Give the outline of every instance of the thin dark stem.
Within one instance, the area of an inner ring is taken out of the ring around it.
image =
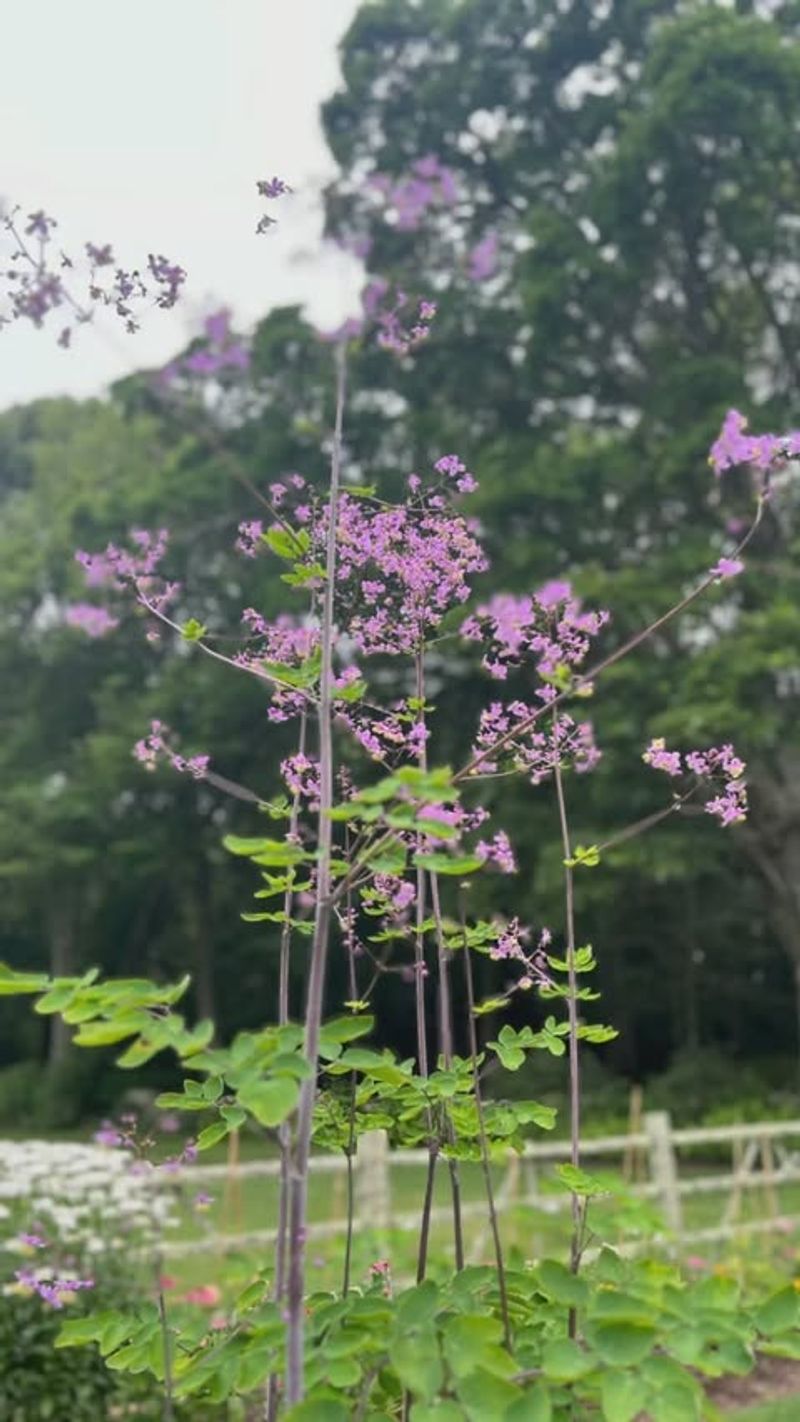
[[[158,1295],[158,1309],[161,1329],[164,1372],[164,1381],[163,1422],[173,1422],[174,1416],[172,1367],[172,1356],[165,1297],[163,1289],[159,1282]]]
[[[319,704],[319,748],[320,792],[316,903],[307,994],[304,1055],[312,1070],[302,1086],[297,1114],[295,1147],[291,1169],[290,1196],[286,1401],[290,1407],[301,1401],[304,1391],[304,1304],[309,1162],[324,993],[332,915],[331,876],[333,781],[332,710],[332,657],[338,504],[341,473],[342,433],[346,385],[345,349],[341,346],[336,351],[336,410],[332,450],[326,559],[326,575],[321,624],[321,658]]]
[[[429,1149],[427,1172],[420,1227],[416,1280],[418,1284],[423,1281],[426,1273],[435,1175],[439,1149],[436,1139],[431,1139]]]
[[[426,1080],[429,1074],[425,996],[425,980],[424,923],[426,915],[426,876],[424,868],[418,867],[416,873],[416,923],[414,945],[415,1013],[419,1075]],[[426,1275],[432,1203],[439,1146],[435,1133],[432,1112],[429,1104],[426,1108],[429,1154],[418,1247],[417,1270],[417,1282],[421,1282]],[[415,689],[418,702],[424,707],[424,683],[423,654],[420,648],[415,657]],[[426,769],[426,753],[423,745],[418,754],[420,769]],[[417,848],[422,848],[422,837],[418,837]],[[424,709],[419,713],[424,717]]]
[[[573,1168],[580,1168],[580,1069],[578,1028],[577,976],[575,962],[574,874],[571,865],[572,853],[558,742],[558,717],[553,715],[554,776],[564,864],[566,950],[568,993],[570,1134],[570,1159]],[[582,1223],[581,1197],[573,1191],[571,1196],[572,1232],[570,1251],[570,1266],[573,1273],[577,1273],[580,1266]],[[576,1330],[575,1310],[571,1309],[569,1315],[569,1335],[574,1338]]]
[[[432,872],[430,880],[432,911],[435,923],[439,977],[440,1034],[442,1055],[446,1069],[451,1066],[453,1050],[452,1031],[452,1003],[449,968],[449,954],[444,937],[438,876]],[[462,1271],[465,1262],[459,1163],[453,1155],[448,1160],[453,1216],[455,1266],[457,1271]],[[455,1132],[451,1116],[445,1107],[445,1132],[448,1146],[455,1146]]]
[[[481,1165],[487,1199],[493,1241],[505,1342],[507,1347],[511,1347],[511,1332],[504,1259],[491,1173],[480,1080],[478,1042],[475,1015],[475,1002],[471,959],[467,939],[465,915],[462,908],[463,961],[467,1000],[469,1042],[473,1076],[473,1085],[478,1125]]]
[[[282,1302],[286,1287],[286,1263],[288,1235],[291,1148],[291,1129],[289,1121],[280,1124],[278,1133],[280,1156],[279,1194],[273,1298],[276,1303]],[[291,925],[294,897],[292,871],[284,897],[280,945],[278,1009],[279,1026],[288,1025],[290,1014],[290,983]],[[265,1422],[275,1422],[279,1404],[278,1376],[273,1372],[268,1379],[265,1402]],[[297,791],[293,798],[289,823],[289,835],[293,838],[297,836],[300,808],[300,797]],[[304,709],[301,714],[297,753],[302,754],[305,750],[307,726],[307,716]]]
[[[355,1202],[353,1160],[356,1147],[356,1108],[357,1074],[354,1070],[350,1075],[349,1088],[349,1106],[348,1139],[345,1149],[347,1198],[347,1224],[344,1256],[342,1292],[345,1296],[349,1293],[351,1269]],[[346,910],[348,982],[350,1002],[358,1000],[358,985],[352,938],[352,895],[348,892]],[[347,852],[349,857],[350,847],[349,842],[350,836],[349,829],[346,833]]]
[[[346,1170],[346,1219],[347,1219],[344,1255],[342,1293],[346,1296],[349,1292],[352,1257],[352,1251],[354,1228],[355,1194],[354,1185],[353,1150],[349,1145],[345,1152]],[[354,1085],[351,1089],[354,1097],[355,1091]]]

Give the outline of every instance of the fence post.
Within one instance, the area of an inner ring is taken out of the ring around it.
[[[382,1234],[389,1230],[391,1215],[390,1157],[387,1133],[383,1130],[374,1130],[364,1134],[359,1138],[356,1157],[355,1210],[357,1221],[362,1229],[370,1229]]]
[[[660,1202],[667,1228],[676,1235],[681,1235],[683,1226],[677,1162],[672,1140],[671,1119],[666,1111],[645,1112],[644,1125],[648,1143],[651,1178],[658,1188]]]

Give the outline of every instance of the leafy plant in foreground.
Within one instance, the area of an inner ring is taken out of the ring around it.
[[[791,1354],[797,1347],[798,1297],[789,1289],[754,1307],[721,1281],[688,1286],[671,1266],[652,1261],[629,1263],[607,1249],[589,1263],[591,1201],[603,1188],[581,1164],[580,1045],[608,1040],[614,1029],[586,1019],[595,950],[578,942],[575,875],[598,866],[616,845],[694,803],[729,827],[747,815],[744,763],[729,745],[678,753],[658,738],[642,751],[647,764],[681,783],[662,811],[591,846],[573,844],[569,805],[575,776],[591,771],[601,753],[583,709],[601,675],[691,606],[712,586],[741,574],[773,477],[786,471],[800,437],[749,437],[732,414],[711,454],[717,469],[744,462],[755,471],[755,513],[745,536],[671,608],[620,646],[592,659],[609,614],[585,609],[568,582],[554,579],[522,599],[496,595],[463,619],[473,579],[488,567],[476,527],[460,507],[478,483],[457,454],[442,454],[426,474],[411,473],[401,503],[346,480],[344,433],[348,342],[357,334],[350,325],[334,340],[335,400],[328,493],[322,498],[298,472],[274,481],[259,499],[272,521],[248,520],[238,531],[242,555],[278,558],[299,612],[270,624],[256,608],[243,609],[244,633],[237,651],[220,651],[219,631],[176,611],[181,589],[161,572],[169,551],[166,531],[133,530],[129,546],[77,554],[90,587],[104,589],[108,607],[82,615],[90,636],[113,632],[131,603],[150,628],[263,685],[271,721],[297,724],[297,749],[281,763],[286,795],[269,803],[244,790],[269,820],[269,834],[226,840],[260,872],[252,921],[279,924],[281,969],[274,1023],[218,1046],[209,1020],[190,1027],[176,1008],[187,982],[163,988],[145,979],[109,980],[1,972],[0,993],[35,995],[39,1012],[59,1014],[82,1047],[124,1045],[118,1064],[133,1069],[169,1048],[186,1071],[182,1089],[160,1097],[161,1106],[197,1115],[200,1151],[250,1122],[273,1136],[282,1158],[274,1268],[261,1270],[215,1330],[157,1302],[73,1320],[62,1329],[60,1346],[95,1343],[113,1371],[152,1374],[163,1387],[165,1417],[187,1396],[214,1403],[266,1389],[265,1415],[309,1422],[402,1417],[410,1422],[604,1416],[608,1422],[626,1422],[645,1407],[657,1422],[691,1422],[705,1407],[696,1375],[748,1370],[756,1347]],[[395,1295],[380,1269],[368,1290],[352,1288],[349,1229],[339,1295],[318,1296],[306,1288],[307,1194],[312,1142],[341,1149],[350,1162],[360,1133],[384,1128],[396,1146],[424,1145],[429,1163],[420,1214],[416,1285]],[[491,1158],[521,1144],[529,1127],[551,1128],[553,1113],[535,1101],[485,1101],[481,1070],[492,1055],[512,1073],[537,1049],[568,1058],[572,1160],[559,1173],[571,1200],[573,1229],[568,1263],[550,1260],[511,1270],[505,1260],[490,1170]],[[503,828],[491,828],[484,785],[517,775],[551,797],[565,884],[561,932],[470,914],[470,886],[478,873],[516,873],[515,853]],[[482,646],[484,668],[500,689],[480,715],[468,761],[457,769],[430,766],[428,748],[435,720],[431,666],[441,675],[441,642],[457,634]],[[388,973],[411,991],[416,1030],[416,1059],[404,1061],[366,1046],[375,984]],[[459,1163],[466,1158],[482,1164],[494,1249],[493,1268],[465,1268]],[[382,290],[365,296],[365,321],[377,320],[382,345],[405,357],[430,334],[436,305],[422,300],[416,316],[399,316],[407,302]],[[207,752],[184,754],[169,727],[156,720],[134,750],[146,771],[163,763],[223,791],[229,784]],[[441,1285],[428,1278],[431,1211],[436,1175],[443,1160],[449,1172],[455,1273]],[[480,1050],[475,1020],[525,996],[545,1003],[545,1019],[516,1030],[507,1024]],[[349,986],[343,1016],[323,1020],[328,963],[334,948],[344,955]],[[507,966],[506,988],[488,1003],[476,999],[473,964],[481,954]],[[287,968],[298,943],[309,948],[302,1021],[294,1021]],[[457,1052],[452,984],[462,973],[467,1004],[466,1053]],[[439,168],[426,182],[438,202],[444,191]]]

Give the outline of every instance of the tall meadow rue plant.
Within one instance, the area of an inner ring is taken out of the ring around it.
[[[241,556],[278,559],[297,609],[270,623],[256,607],[243,609],[241,648],[222,653],[214,630],[175,612],[187,595],[163,570],[170,552],[167,531],[134,530],[127,545],[77,553],[88,588],[104,596],[70,615],[91,636],[111,634],[135,604],[153,637],[170,635],[264,687],[270,721],[297,725],[296,749],[280,765],[286,794],[267,804],[254,788],[231,786],[210,747],[182,749],[178,732],[155,720],[134,749],[145,771],[167,766],[249,799],[285,831],[226,839],[227,848],[259,870],[258,906],[247,919],[279,925],[279,984],[273,1022],[214,1047],[212,1023],[189,1027],[176,1008],[186,984],[165,988],[145,980],[56,979],[2,969],[0,992],[31,994],[74,1026],[79,1046],[125,1043],[119,1065],[135,1068],[166,1048],[176,1052],[188,1073],[181,1091],[163,1096],[163,1107],[207,1115],[196,1144],[203,1151],[250,1121],[276,1140],[281,1158],[274,1252],[213,1332],[171,1316],[165,1300],[129,1314],[100,1314],[65,1326],[63,1346],[95,1342],[114,1368],[150,1371],[163,1385],[166,1417],[187,1396],[215,1401],[257,1393],[266,1418],[508,1422],[602,1415],[609,1422],[627,1422],[643,1409],[658,1422],[698,1418],[704,1403],[698,1375],[747,1370],[758,1346],[793,1355],[800,1349],[798,1298],[791,1288],[756,1306],[725,1281],[687,1286],[676,1268],[653,1260],[628,1261],[605,1247],[586,1260],[591,1202],[601,1189],[581,1164],[581,1047],[613,1037],[613,1028],[585,1019],[595,952],[580,940],[578,878],[626,840],[694,804],[730,828],[748,813],[744,763],[732,746],[670,749],[658,738],[642,749],[643,761],[673,784],[661,811],[590,846],[575,844],[570,815],[582,776],[602,755],[585,708],[603,674],[722,581],[740,575],[775,473],[793,457],[798,436],[749,438],[733,413],[711,453],[717,471],[743,461],[755,472],[755,513],[745,535],[669,609],[623,644],[594,652],[610,621],[607,611],[585,608],[568,581],[549,581],[523,598],[496,594],[466,613],[474,582],[489,566],[466,502],[478,483],[459,455],[449,451],[407,478],[403,501],[391,504],[376,486],[353,486],[344,459],[348,345],[369,338],[403,360],[424,347],[434,329],[435,303],[372,284],[365,294],[363,316],[332,334],[334,408],[328,489],[322,494],[297,473],[272,480],[237,533]],[[308,1182],[313,1144],[345,1153],[349,1182],[358,1136],[378,1126],[396,1146],[423,1146],[427,1154],[414,1284],[396,1293],[383,1264],[365,1289],[352,1284],[353,1188],[339,1294],[319,1295],[307,1289]],[[573,1207],[569,1257],[511,1268],[505,1258],[491,1175],[491,1159],[523,1144],[528,1129],[552,1127],[554,1113],[535,1101],[504,1102],[483,1093],[483,1070],[491,1061],[514,1073],[536,1049],[567,1058],[572,1156],[560,1175]],[[564,878],[564,915],[559,929],[470,914],[470,886],[477,874],[517,872],[514,847],[487,807],[487,788],[503,777],[522,777],[551,801]],[[454,634],[477,648],[496,691],[478,718],[471,753],[459,768],[431,765],[430,661]],[[46,262],[50,229],[10,227],[29,286],[12,287],[12,315],[40,321],[59,300]],[[406,1062],[362,1043],[375,1026],[369,1009],[377,983],[388,977],[413,1003],[417,1057]],[[477,1160],[484,1178],[494,1252],[493,1268],[466,1268],[459,1162]],[[407,179],[378,190],[398,222],[419,222],[427,205],[451,201],[451,177],[427,158]],[[446,1161],[452,1210],[452,1276],[441,1284],[428,1277],[431,1213],[439,1162]],[[207,332],[201,361],[174,363],[163,388],[247,363],[221,316]],[[508,1023],[481,1049],[477,1018],[527,994],[547,1003],[545,1021],[516,1030]],[[323,1017],[330,953],[343,955],[349,996],[342,1016]],[[475,996],[475,954],[505,965],[504,991],[486,1002]],[[308,963],[302,1001],[291,1001],[289,964],[306,938]],[[155,259],[156,301],[168,305],[181,284],[164,259]],[[468,1021],[454,1021],[452,982],[462,973]],[[280,179],[258,184],[268,203],[287,192]]]

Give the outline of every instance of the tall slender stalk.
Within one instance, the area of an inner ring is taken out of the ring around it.
[[[309,1160],[324,993],[332,915],[331,871],[333,784],[332,707],[332,659],[337,530],[342,451],[342,433],[346,386],[346,363],[344,346],[336,347],[336,404],[331,463],[326,556],[326,576],[321,619],[321,660],[318,710],[320,787],[316,903],[307,992],[304,1055],[313,1070],[302,1086],[297,1114],[295,1146],[291,1165],[289,1223],[289,1259],[287,1301],[286,1399],[290,1407],[301,1400],[304,1392],[304,1309]]]
[[[426,1079],[429,1074],[425,996],[424,922],[426,915],[426,874],[421,865],[416,872],[416,923],[414,945],[414,974],[417,1047],[419,1075]],[[432,1204],[439,1145],[434,1129],[433,1115],[429,1105],[426,1111],[428,1135],[428,1162],[419,1236],[416,1280],[421,1283],[426,1274]],[[419,645],[415,657],[415,694],[420,707],[419,714],[424,718],[424,690],[423,650]],[[421,770],[426,768],[427,759],[424,743],[417,754]],[[418,849],[422,842],[418,838]]]
[[[351,1271],[354,1224],[355,1200],[353,1161],[356,1147],[356,1109],[357,1073],[352,1071],[349,1080],[349,1104],[348,1138],[345,1150],[347,1195],[346,1199],[347,1221],[343,1269],[342,1293],[346,1296],[349,1292]],[[358,987],[353,945],[352,920],[352,894],[348,892],[346,903],[348,984],[350,1001],[355,1002],[358,998]],[[346,846],[348,860],[350,852],[350,830],[346,828]]]
[[[473,1069],[473,1085],[478,1125],[481,1164],[489,1212],[491,1230],[493,1241],[505,1342],[507,1347],[511,1347],[511,1332],[504,1258],[491,1173],[480,1080],[479,1055],[475,1013],[475,1001],[471,958],[467,938],[465,911],[462,904],[461,922],[462,926],[462,949],[467,1000],[470,1055]]]
[[[280,1154],[279,1196],[273,1300],[278,1304],[282,1300],[286,1287],[286,1265],[289,1207],[289,1191],[291,1148],[291,1129],[289,1121],[281,1123],[278,1134]],[[279,959],[278,1019],[281,1026],[288,1024],[290,1013],[289,983],[290,979],[291,923],[294,895],[291,872],[284,897]],[[265,1422],[275,1422],[279,1404],[278,1376],[273,1372],[268,1379],[265,1400]],[[300,797],[298,790],[293,797],[289,823],[289,837],[296,837],[299,823]],[[298,754],[305,752],[307,725],[307,714],[304,708],[301,714],[298,742]]]
[[[438,1013],[440,1051],[446,1067],[450,1067],[453,1053],[452,1030],[452,1002],[449,974],[449,957],[444,937],[438,877],[434,871],[428,874],[430,884],[431,904],[435,927],[439,989]],[[458,1271],[464,1268],[464,1248],[461,1200],[460,1178],[457,1160],[451,1156],[448,1160],[453,1216],[455,1263]],[[424,645],[420,639],[415,658],[416,692],[421,722],[425,724],[425,699],[426,695]],[[418,871],[418,924],[424,917],[424,871]],[[456,1142],[451,1118],[445,1107],[445,1132],[449,1145]],[[423,771],[428,769],[426,741],[422,739],[418,757],[420,767]]]
[[[439,1009],[441,1050],[446,1069],[450,1067],[453,1053],[452,1014],[452,1000],[449,967],[449,953],[445,942],[439,889],[438,876],[432,872],[430,879],[432,912],[435,924],[439,978]],[[463,1226],[461,1207],[460,1173],[457,1159],[451,1155],[448,1160],[453,1216],[455,1266],[457,1271],[462,1271],[465,1261]],[[453,1146],[455,1142],[455,1133],[451,1116],[445,1107],[445,1130],[448,1144]]]
[[[158,1291],[158,1310],[161,1329],[164,1372],[164,1394],[162,1414],[163,1422],[173,1422],[174,1415],[172,1366],[172,1355],[164,1291],[159,1280]]]
[[[570,1125],[570,1159],[573,1167],[580,1168],[580,1068],[578,1018],[574,897],[574,873],[569,861],[573,858],[558,745],[558,716],[553,714],[554,775],[564,866],[566,950],[568,988],[568,1021]],[[583,1225],[583,1209],[580,1196],[574,1190],[571,1197],[572,1231],[570,1249],[570,1266],[573,1273],[577,1273],[580,1266]],[[575,1310],[569,1310],[569,1336],[574,1336],[576,1325]]]

